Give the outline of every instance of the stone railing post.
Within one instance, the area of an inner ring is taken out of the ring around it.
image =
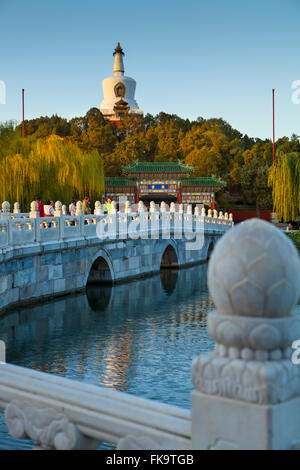
[[[82,216],[83,214],[82,206],[82,202],[80,201],[79,200],[76,204],[76,216]]]
[[[145,207],[142,201],[139,201],[138,204],[138,213],[142,213],[145,212]]]
[[[95,204],[94,215],[103,215],[103,212],[102,207],[100,201],[96,201]]]
[[[156,209],[154,201],[151,201],[150,204],[149,212],[153,213],[156,212]]]
[[[39,216],[38,207],[38,205],[36,201],[32,201],[30,205],[29,219],[30,218],[36,219],[34,222],[34,233],[35,231],[34,240],[38,242],[39,242],[41,238],[41,231],[40,224],[38,220]]]
[[[151,234],[151,238],[158,239],[159,237],[160,217],[160,213],[157,209],[154,201],[151,201],[150,203],[149,214],[150,212],[149,219],[149,229]]]
[[[66,205],[62,205],[62,209],[61,207],[62,211],[62,215],[65,216],[67,215],[67,210]]]
[[[37,218],[39,217],[38,206],[37,202],[36,201],[32,201],[30,207],[29,218]]]
[[[125,214],[131,214],[131,206],[129,201],[126,201],[125,206]]]
[[[160,212],[162,213],[166,212],[166,204],[163,200],[160,205]]]
[[[10,204],[8,201],[4,201],[2,204],[2,209],[0,212],[0,218],[6,220],[7,232],[8,232],[7,237],[8,246],[9,245],[11,245],[13,241],[12,238],[12,222],[10,214]]]
[[[4,201],[2,204],[2,210],[1,212],[2,218],[9,218],[10,216],[10,203],[8,201]]]
[[[82,203],[81,201],[77,201],[76,206],[76,210],[75,215],[78,216],[78,220],[80,236],[83,237],[84,227],[83,211],[82,207]]]
[[[193,360],[192,375],[195,389],[192,393],[192,448],[199,449],[291,449],[300,437],[300,365],[293,364],[291,352],[292,342],[300,338],[300,319],[291,312],[300,295],[300,259],[295,246],[283,233],[271,224],[259,219],[250,219],[227,232],[217,243],[210,259],[208,270],[208,286],[217,310],[208,314],[208,331],[217,344],[213,352],[201,355]]]
[[[176,206],[174,202],[171,202],[170,205],[170,213],[175,213],[176,211]]]
[[[110,210],[110,214],[115,215],[117,212],[116,202],[114,201],[112,201],[111,204]]]
[[[19,203],[17,202],[14,203],[14,208],[13,213],[16,214],[20,214],[20,210]]]
[[[61,219],[57,221],[58,227],[58,240],[59,240],[63,239],[64,235],[64,219]],[[54,216],[57,217],[62,217],[63,213],[62,212],[62,204],[60,201],[56,201],[55,203],[55,207]]]
[[[57,217],[61,217],[62,215],[62,205],[60,201],[56,201],[55,203],[55,207],[54,216]]]

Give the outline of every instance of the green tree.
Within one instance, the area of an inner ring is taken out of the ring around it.
[[[230,167],[229,139],[219,128],[207,129],[203,127],[194,126],[181,140],[180,145],[185,159],[185,163],[195,166],[195,174],[199,176],[209,176],[213,174],[221,176],[228,172]]]
[[[274,208],[274,212],[276,212],[279,218],[286,222],[288,221],[295,220],[300,213],[300,153],[294,152],[286,154],[279,152],[276,155],[276,164],[270,169],[268,182],[272,189]]]
[[[260,217],[260,211],[262,208],[267,209],[272,209],[272,193],[268,185],[268,180],[269,166],[266,162],[262,162],[260,158],[254,156],[252,159],[248,159],[244,165],[240,170],[240,181],[242,192],[246,202],[251,205],[256,205],[256,213],[257,217]]]
[[[38,194],[44,199],[58,200],[68,203],[73,197],[82,198],[88,192],[91,198],[99,198],[104,188],[104,181],[103,162],[97,151],[86,153],[82,152],[77,146],[55,135],[33,141],[28,145],[29,140],[25,142],[21,153],[8,155],[0,160],[0,199],[7,200],[12,204],[17,201],[28,210],[30,202],[35,199]]]

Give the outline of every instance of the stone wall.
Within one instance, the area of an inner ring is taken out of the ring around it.
[[[198,250],[186,250],[186,240],[147,239],[102,241],[97,238],[70,240],[61,242],[51,242],[15,248],[8,250],[0,255],[0,310],[15,305],[83,290],[88,281],[101,281],[101,275],[99,279],[90,275],[96,265],[98,259],[102,259],[102,266],[106,266],[111,282],[118,282],[155,273],[160,270],[163,255],[168,246],[172,247],[176,255],[179,267],[206,261],[209,244],[214,244],[220,235],[207,235],[202,248]]]

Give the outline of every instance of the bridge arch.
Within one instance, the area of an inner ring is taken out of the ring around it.
[[[94,256],[88,265],[85,277],[85,285],[91,283],[113,283],[115,279],[114,271],[112,262],[110,257],[107,251],[101,248]]]
[[[179,259],[177,246],[173,240],[168,240],[162,254],[161,262],[160,267],[161,269],[170,268],[178,268],[179,266]]]

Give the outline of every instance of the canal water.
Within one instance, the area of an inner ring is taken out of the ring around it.
[[[51,373],[85,382],[184,407],[190,409],[190,394],[193,388],[191,377],[191,361],[199,353],[213,350],[214,344],[207,332],[207,315],[214,307],[206,285],[206,263],[193,267],[177,271],[163,270],[159,275],[113,286],[88,286],[86,293],[63,297],[44,303],[14,310],[0,317],[0,338],[6,342],[7,350],[7,362]],[[3,414],[0,414],[0,449],[29,449],[34,445],[31,441],[17,440],[10,437],[5,426]],[[300,304],[295,309],[300,312]]]
[[[113,286],[89,285],[86,292],[11,311],[0,318],[0,338],[6,342],[6,358],[7,362],[55,374],[77,380],[188,408],[190,407],[190,394],[193,388],[190,371],[192,359],[201,352],[212,350],[215,345],[207,333],[206,324],[208,312],[214,308],[206,286],[206,263],[191,268],[178,270],[163,270],[158,275]],[[8,434],[2,413],[0,417],[0,449],[29,449],[34,444],[29,441],[12,439]]]

